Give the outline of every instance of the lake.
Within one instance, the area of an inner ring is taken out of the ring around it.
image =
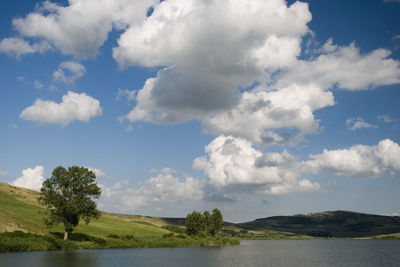
[[[261,240],[241,241],[241,246],[211,247],[159,248],[143,249],[116,249],[94,250],[65,251],[33,252],[0,253],[0,266],[9,267],[28,266],[32,267],[63,266],[83,266],[87,267],[96,266],[186,266],[194,267],[199,266],[250,266],[362,266],[400,266],[400,240],[342,240],[338,239],[328,240]]]

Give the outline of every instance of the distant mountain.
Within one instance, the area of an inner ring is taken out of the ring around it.
[[[318,213],[303,214],[291,216],[277,216],[257,219],[250,222],[236,224],[236,226],[249,230],[275,230],[317,237],[337,237],[341,238],[350,237],[364,237],[396,233],[400,232],[400,216],[386,216],[366,214],[340,210],[338,211],[330,211]]]

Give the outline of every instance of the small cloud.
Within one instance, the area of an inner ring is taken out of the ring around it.
[[[18,76],[17,79],[22,82],[26,80],[26,77],[24,76]]]
[[[75,120],[88,122],[92,118],[102,114],[102,109],[98,100],[89,96],[84,93],[78,94],[70,91],[62,97],[62,103],[57,103],[53,101],[47,101],[39,99],[36,99],[33,105],[28,107],[21,112],[20,117],[21,119],[35,121],[38,125],[48,124],[60,124],[61,126],[65,126]]]
[[[18,127],[18,125],[16,124],[12,124],[8,126],[11,128],[17,129]]]
[[[157,207],[156,210],[159,211],[163,211],[163,208],[159,207]]]
[[[379,115],[381,116],[377,116],[378,120],[382,121],[386,123],[391,123],[396,121],[395,119],[388,115]]]
[[[397,35],[393,37],[394,40],[399,39],[400,39],[400,35]]]
[[[133,128],[131,124],[129,125],[128,126],[125,131],[128,133],[132,132],[133,130]]]
[[[0,170],[0,177],[3,177],[8,175],[8,172],[3,170]]]
[[[86,72],[86,70],[84,66],[79,63],[75,61],[65,61],[60,64],[57,70],[53,73],[53,77],[54,81],[66,83],[73,83],[78,79],[82,77]]]
[[[128,101],[132,101],[135,100],[137,93],[137,91],[136,90],[120,89],[119,87],[116,98],[117,101],[121,101],[125,99]]]
[[[44,87],[43,86],[43,85],[40,81],[36,80],[35,79],[34,84],[35,88],[39,89]]]
[[[350,130],[354,131],[359,129],[366,128],[379,128],[375,125],[373,125],[366,122],[360,117],[356,118],[351,118],[346,120],[346,123]]]
[[[18,178],[12,182],[12,185],[20,187],[27,188],[32,190],[39,191],[42,186],[43,180],[44,182],[43,175],[43,170],[44,170],[43,166],[37,166],[34,168],[28,168],[22,171],[22,176]]]

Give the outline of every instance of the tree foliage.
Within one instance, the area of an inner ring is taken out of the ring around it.
[[[188,235],[197,235],[201,234],[204,230],[205,225],[204,220],[204,218],[202,214],[198,212],[194,211],[193,213],[187,215],[186,219],[185,220],[185,224]]]
[[[195,211],[187,215],[185,222],[186,230],[188,235],[216,235],[222,228],[224,223],[221,211],[218,209],[214,209],[211,215],[207,210],[202,214]]]
[[[65,233],[64,239],[68,239],[68,233],[72,232],[74,227],[78,226],[80,218],[84,220],[86,224],[90,223],[91,218],[99,218],[100,214],[94,201],[93,198],[97,198],[101,195],[101,190],[95,181],[95,173],[83,167],[73,166],[68,168],[68,170],[61,166],[59,166],[53,170],[51,178],[46,179],[42,184],[40,202],[47,207],[49,213],[49,217],[45,219],[45,223],[49,226],[56,225],[60,223],[64,223]]]

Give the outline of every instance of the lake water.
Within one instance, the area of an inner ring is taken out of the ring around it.
[[[71,251],[32,252],[0,253],[0,266],[9,267],[28,266],[32,267],[63,266],[85,267],[98,266],[186,266],[194,267],[199,266],[250,266],[362,266],[400,266],[400,240],[287,240],[253,241],[241,241],[241,246],[170,248],[87,250]]]

